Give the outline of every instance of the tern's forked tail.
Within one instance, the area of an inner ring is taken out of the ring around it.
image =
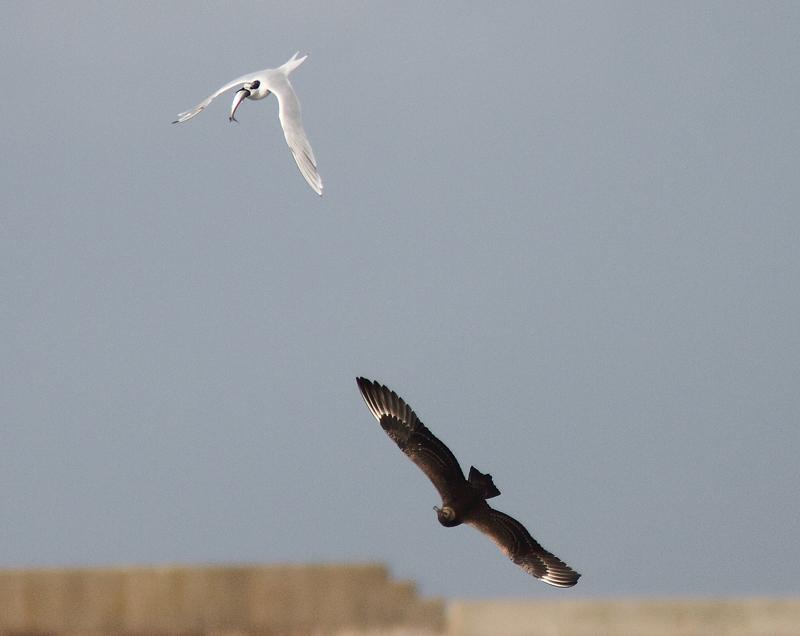
[[[292,58],[282,65],[280,68],[286,75],[290,74],[294,70],[309,56],[305,55],[298,58],[299,51],[292,56]]]

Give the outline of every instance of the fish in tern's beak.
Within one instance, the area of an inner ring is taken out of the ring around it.
[[[234,94],[234,98],[232,103],[229,117],[229,121],[233,122],[234,121],[238,122],[235,117],[235,113],[242,101],[247,98],[251,95],[251,91],[246,88],[242,88]]]

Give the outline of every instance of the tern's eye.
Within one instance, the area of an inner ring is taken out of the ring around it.
[[[251,90],[256,89],[258,89],[260,85],[260,81],[259,80],[255,80],[257,81],[252,82],[250,86]]]

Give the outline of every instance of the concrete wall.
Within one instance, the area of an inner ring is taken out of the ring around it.
[[[800,636],[800,599],[752,599],[730,600],[637,600],[536,602],[532,601],[453,601],[448,606],[448,636]]]
[[[393,626],[404,626],[438,630],[444,627],[444,602],[418,598],[413,583],[390,580],[386,567],[378,565],[314,566],[248,566],[186,567],[176,566],[143,568],[0,570],[0,634],[47,633],[128,633],[169,634],[223,631],[265,634],[300,634]]]
[[[311,565],[307,566],[239,566],[0,570],[0,636],[114,636],[330,636],[574,636],[800,636],[800,599],[691,600],[531,601],[451,601],[447,606],[440,600],[419,599],[412,583],[392,580],[383,565]]]

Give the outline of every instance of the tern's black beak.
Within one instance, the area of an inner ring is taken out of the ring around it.
[[[242,101],[251,95],[251,91],[246,88],[240,88],[234,96],[229,117],[229,121],[237,121],[235,117],[235,113]]]

